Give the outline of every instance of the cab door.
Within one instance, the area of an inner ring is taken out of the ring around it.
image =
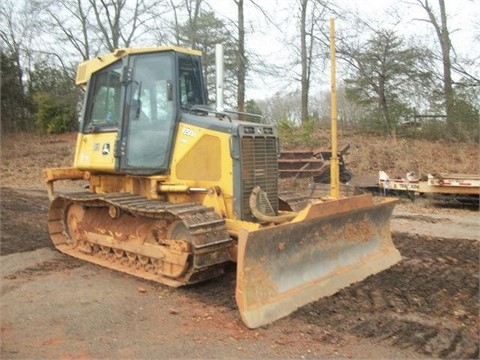
[[[149,175],[163,173],[168,170],[177,113],[173,88],[175,68],[175,52],[157,52],[130,56],[128,70],[128,80],[126,80],[126,94],[123,118],[124,118],[117,155],[120,159],[120,170],[128,173]]]

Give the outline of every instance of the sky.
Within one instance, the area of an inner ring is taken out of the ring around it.
[[[285,54],[284,35],[281,33],[295,33],[296,16],[292,11],[293,1],[269,0],[256,0],[275,22],[279,22],[280,26],[277,28],[265,20],[258,9],[248,0],[244,0],[246,26],[247,30],[247,48],[271,61],[275,62]],[[390,27],[395,20],[392,15],[396,11],[401,14],[401,22],[393,28],[401,34],[418,38],[428,41],[437,41],[431,25],[418,19],[427,19],[426,11],[415,4],[416,0],[335,0],[333,1],[347,9],[356,10],[363,18],[370,19],[374,22],[381,21],[386,27]],[[477,53],[477,57],[480,56],[480,46],[472,47],[474,34],[480,35],[480,0],[445,0],[452,43],[459,54],[468,54],[472,55],[472,51]],[[253,83],[247,84],[247,98],[263,98],[271,96],[273,91],[282,89],[289,85],[282,81],[267,78],[262,81],[258,80]],[[236,19],[236,6],[233,0],[210,0],[209,2],[217,14],[228,19]],[[347,25],[340,19],[335,19],[335,26],[337,32]],[[431,0],[432,7],[438,7],[437,1]]]

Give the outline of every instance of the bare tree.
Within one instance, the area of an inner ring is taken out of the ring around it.
[[[238,64],[237,77],[237,106],[239,111],[244,112],[246,106],[245,102],[246,92],[246,84],[247,72],[249,68],[249,56],[247,53],[245,46],[245,40],[246,36],[245,23],[244,0],[233,0],[237,6],[237,17],[238,37],[237,41],[238,45],[238,55],[237,60]],[[273,23],[269,16],[258,2],[253,0],[249,1],[263,16],[269,23]]]
[[[170,0],[170,5],[173,12],[173,26],[172,26],[174,34],[175,43],[177,46],[180,45],[180,24],[178,16],[178,13],[179,5],[174,2],[174,0]]]
[[[300,0],[300,37],[301,69],[301,118],[304,123],[308,118],[309,112],[308,105],[308,101],[310,85],[311,66],[310,66],[312,50],[313,50],[313,36],[310,35],[313,33],[313,22],[310,23],[310,27],[307,32],[307,12],[309,0]],[[307,46],[307,34],[310,34],[309,39],[309,43]]]
[[[166,0],[137,0],[133,1],[121,0],[52,0],[48,2],[39,2],[39,16],[42,16],[50,34],[56,34],[58,40],[62,42],[61,50],[65,55],[65,41],[71,46],[75,53],[81,56],[85,60],[97,55],[102,52],[114,50],[121,47],[130,47],[137,43],[146,43],[155,38],[146,34],[155,32],[155,18],[160,17],[170,11],[166,6]]]
[[[201,14],[203,0],[182,0],[175,4],[173,0],[170,0],[170,4],[174,13],[174,24],[175,40],[178,46],[181,43],[193,49],[198,49],[198,43],[197,34],[199,30],[198,27],[199,18]],[[180,11],[186,11],[187,19],[185,22],[180,22],[178,15]]]
[[[228,19],[228,27],[236,30],[236,35],[234,35],[234,30],[231,31],[232,37],[230,44],[235,46],[236,58],[236,87],[237,109],[243,113],[246,109],[246,89],[247,75],[254,61],[265,70],[267,69],[271,71],[273,67],[272,65],[265,65],[262,59],[258,58],[254,53],[248,52],[246,48],[247,36],[246,21],[248,25],[248,19],[245,18],[245,6],[247,3],[252,5],[262,16],[268,22],[273,24],[273,22],[269,15],[266,13],[259,1],[251,0],[233,0],[237,11],[236,18]],[[251,61],[252,57],[256,60]],[[210,6],[213,11],[214,7]]]
[[[33,41],[36,29],[34,20],[35,14],[29,3],[20,3],[16,1],[6,0],[0,4],[0,21],[3,25],[0,28],[0,48],[4,53],[8,54],[10,58],[14,60],[16,66],[20,69],[25,68],[30,60],[31,53],[30,51],[32,47],[31,42]],[[22,73],[18,74],[20,83],[22,80]]]
[[[246,68],[247,64],[246,64],[245,41],[244,15],[243,0],[233,0],[237,6],[238,20],[238,55],[237,60],[238,64],[237,75],[237,104],[239,112],[245,112],[245,90]]]
[[[300,22],[299,20],[300,36],[300,55],[301,73],[300,77],[301,89],[301,119],[302,123],[306,122],[309,117],[309,100],[312,70],[315,64],[316,50],[316,46],[320,44],[317,39],[326,37],[320,34],[325,32],[323,23],[325,24],[324,18],[327,7],[322,1],[316,0],[299,0]]]
[[[61,2],[55,1],[45,6],[44,10],[49,18],[46,22],[53,33],[61,34],[60,38],[65,39],[75,50],[80,55],[83,60],[89,59],[92,55],[97,53],[98,49],[93,49],[91,44],[93,41],[89,30],[90,26],[89,15],[92,10],[90,5],[85,5],[79,0],[65,0]],[[76,20],[72,24],[72,19]],[[69,27],[68,24],[74,25]]]
[[[441,50],[443,74],[443,92],[446,110],[447,120],[447,130],[452,131],[455,129],[454,116],[454,95],[452,75],[452,62],[450,56],[452,47],[447,22],[447,17],[444,0],[438,0],[438,4],[440,13],[439,19],[428,0],[417,0],[417,2],[426,12],[428,16],[428,22],[434,27],[440,46]]]

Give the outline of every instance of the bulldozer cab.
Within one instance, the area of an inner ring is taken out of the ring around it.
[[[196,105],[202,105],[206,103],[200,56],[170,50],[153,52],[130,54],[93,74],[89,81],[87,92],[82,132],[86,133],[117,132],[115,151],[115,167],[118,172],[147,175],[164,173],[168,170],[174,135],[176,131],[180,112],[187,110]],[[110,150],[106,148],[101,150],[106,153]]]

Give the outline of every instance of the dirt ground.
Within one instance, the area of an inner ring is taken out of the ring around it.
[[[479,256],[480,220],[478,208],[445,207],[425,201],[413,203],[403,199],[396,208],[392,222],[393,239],[404,260],[393,267],[333,295],[305,306],[283,319],[255,330],[248,330],[242,323],[234,300],[235,274],[233,270],[221,278],[198,285],[177,289],[139,279],[77,260],[57,252],[51,243],[47,231],[48,200],[40,175],[18,170],[33,167],[40,173],[50,146],[30,150],[30,154],[42,154],[42,160],[33,161],[31,156],[14,160],[2,143],[1,231],[1,277],[0,310],[1,359],[65,359],[240,358],[244,359],[263,358],[327,358],[346,359],[355,358],[384,359],[443,358],[462,359],[479,357]],[[56,148],[69,145],[66,139],[57,139],[48,144]],[[72,160],[61,157],[57,159],[58,167]]]

